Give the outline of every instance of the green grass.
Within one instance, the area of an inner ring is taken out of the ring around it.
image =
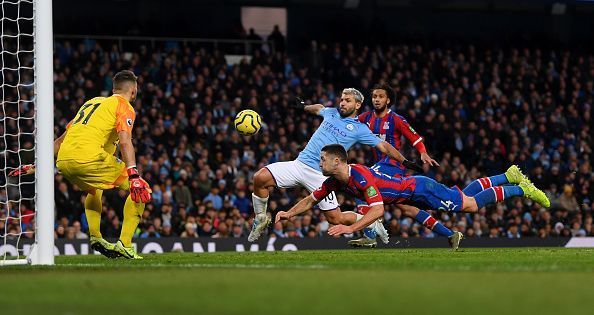
[[[1,314],[247,314],[461,314],[586,314],[591,312],[594,280],[594,249],[523,249],[467,249],[455,253],[442,249],[319,251],[191,254],[181,253],[146,255],[144,261],[108,260],[100,256],[73,256],[56,258],[56,267],[17,266],[0,268],[0,280],[4,291],[0,295]]]

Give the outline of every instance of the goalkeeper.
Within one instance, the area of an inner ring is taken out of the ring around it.
[[[54,151],[57,155],[57,168],[69,181],[87,193],[85,204],[85,212],[89,226],[91,248],[110,258],[122,256],[129,259],[142,259],[131,245],[132,236],[140,221],[146,203],[150,201],[152,192],[147,182],[141,178],[136,166],[135,152],[131,139],[131,133],[135,118],[134,109],[131,105],[137,94],[137,78],[131,71],[125,70],[116,74],[113,78],[113,95],[109,97],[96,97],[84,103],[72,121],[67,125],[67,129],[54,143]],[[100,230],[103,190],[117,188],[131,191],[124,205],[124,218],[120,236],[116,244],[112,244],[103,239]],[[30,174],[34,172],[34,165],[25,165],[14,171],[9,175]],[[114,156],[119,141],[122,160]]]

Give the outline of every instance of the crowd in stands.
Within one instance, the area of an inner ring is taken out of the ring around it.
[[[520,237],[593,236],[594,179],[592,175],[592,130],[591,109],[594,93],[594,54],[560,50],[458,46],[431,47],[415,44],[395,44],[387,46],[369,46],[346,43],[311,43],[311,47],[297,54],[258,48],[237,64],[227,65],[224,52],[176,42],[152,46],[143,44],[130,51],[121,51],[117,44],[110,45],[89,40],[79,42],[60,40],[55,43],[54,73],[55,93],[55,137],[59,136],[82,104],[91,97],[111,94],[111,78],[118,70],[131,69],[139,76],[139,95],[133,105],[138,113],[133,133],[139,169],[153,189],[153,200],[146,208],[135,237],[246,237],[251,225],[251,178],[255,171],[270,163],[295,159],[322,120],[289,105],[297,94],[309,102],[335,106],[343,88],[355,87],[366,95],[363,110],[370,110],[370,88],[377,82],[388,82],[398,95],[391,109],[405,117],[423,138],[428,151],[442,166],[436,167],[425,166],[425,174],[449,186],[464,187],[476,178],[502,173],[512,164],[518,164],[539,188],[545,190],[553,204],[549,210],[521,197],[483,209],[472,215],[432,211],[433,215],[447,226],[461,231],[468,237]],[[84,194],[56,173],[56,235],[60,238],[85,238]],[[320,237],[330,226],[318,209],[307,214],[272,226],[267,234],[279,237]],[[123,205],[127,192],[111,191],[104,194],[102,228],[104,237],[118,237],[121,226]],[[403,237],[436,237],[433,233],[406,217],[395,207],[387,205],[384,223],[391,235]],[[260,133],[252,137],[242,137],[233,129],[233,117],[242,109],[252,109],[261,114],[264,125]],[[303,189],[272,191],[268,208],[271,213],[289,208],[308,193]],[[370,149],[359,145],[349,152],[350,161],[372,166]],[[354,210],[354,201],[339,194],[342,210]],[[418,153],[405,142],[402,152],[410,159],[418,159]]]

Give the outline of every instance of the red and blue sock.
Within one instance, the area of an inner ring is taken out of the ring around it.
[[[444,236],[448,237],[453,235],[453,231],[444,226],[441,222],[437,221],[435,218],[431,217],[429,213],[424,210],[420,210],[418,214],[414,218],[417,222],[422,224],[425,227],[431,230],[440,236]]]
[[[467,196],[474,196],[479,193],[489,188],[504,185],[509,183],[505,174],[502,174],[489,177],[480,178],[470,183],[463,191]]]
[[[524,194],[523,190],[518,186],[511,185],[509,186],[498,186],[489,188],[479,193],[474,196],[476,202],[479,209],[488,205],[500,202],[506,199],[516,196],[523,196]]]

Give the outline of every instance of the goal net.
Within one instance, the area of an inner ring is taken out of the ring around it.
[[[53,264],[53,100],[51,0],[1,0],[1,14],[0,55],[1,59],[0,94],[2,101],[0,112],[0,265],[21,264]],[[10,176],[12,172],[27,164],[36,164],[37,174]]]

